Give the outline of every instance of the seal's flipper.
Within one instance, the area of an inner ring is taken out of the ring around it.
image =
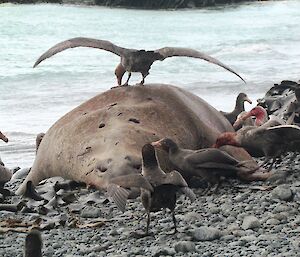
[[[33,181],[27,181],[26,185],[26,189],[24,195],[26,197],[33,199],[33,200],[38,201],[45,200],[42,196],[41,197],[37,191],[36,191],[32,182]]]

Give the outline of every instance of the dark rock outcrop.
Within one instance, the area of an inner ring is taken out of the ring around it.
[[[267,111],[270,116],[272,114],[286,120],[295,112],[294,122],[298,124],[300,121],[300,105],[299,101],[300,95],[300,84],[294,81],[284,80],[280,84],[276,84],[267,92],[263,98],[257,100],[259,105],[263,106]]]
[[[21,4],[44,3],[55,3],[66,4],[95,5],[113,7],[135,8],[140,9],[168,9],[191,8],[196,8],[212,6],[245,2],[245,0],[81,0],[21,0],[0,0],[0,4],[3,3],[16,3]]]
[[[230,4],[244,1],[242,0],[143,0],[145,1],[137,0],[95,0],[95,4],[98,5],[112,6],[125,7],[137,8],[154,9],[168,9],[189,8],[200,7],[213,6],[221,4]]]
[[[43,3],[62,3],[62,0],[0,0],[0,4],[7,3],[26,4]]]

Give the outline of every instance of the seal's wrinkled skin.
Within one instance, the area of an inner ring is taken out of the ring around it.
[[[141,172],[141,150],[144,144],[166,137],[170,137],[178,143],[182,148],[197,149],[211,146],[219,134],[226,131],[233,131],[232,127],[225,117],[202,99],[184,90],[173,86],[157,84],[153,84],[149,86],[139,86],[110,90],[96,96],[68,113],[56,122],[43,137],[32,168],[26,179],[17,192],[19,194],[23,193],[28,180],[32,181],[35,186],[43,179],[55,176],[59,176],[93,185],[100,189],[105,189],[112,178],[119,176]],[[252,158],[243,150],[227,147],[227,151],[237,159],[244,160]],[[160,151],[158,155],[162,169],[168,171],[172,169],[166,155]]]

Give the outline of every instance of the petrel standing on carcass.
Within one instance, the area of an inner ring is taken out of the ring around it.
[[[35,67],[44,60],[60,52],[70,48],[81,47],[88,47],[102,49],[113,53],[121,57],[121,61],[115,69],[115,73],[119,87],[122,83],[122,78],[126,71],[129,73],[127,81],[122,86],[128,86],[128,83],[131,76],[131,72],[140,72],[142,75],[142,81],[139,83],[143,86],[145,78],[149,73],[152,63],[158,60],[162,61],[167,58],[177,56],[197,58],[202,59],[220,66],[233,73],[245,82],[245,80],[237,73],[232,69],[218,60],[208,55],[193,49],[176,47],[166,47],[151,51],[133,49],[129,49],[117,46],[109,41],[81,37],[77,37],[59,43],[48,50],[38,58],[33,67]]]

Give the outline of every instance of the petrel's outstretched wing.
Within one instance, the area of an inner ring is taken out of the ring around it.
[[[37,61],[35,63],[33,67],[35,67],[44,60],[60,52],[70,48],[81,47],[85,47],[96,48],[108,51],[120,56],[124,54],[124,52],[130,51],[134,51],[134,49],[128,49],[120,47],[114,44],[109,41],[93,39],[91,38],[78,37],[76,38],[69,39],[67,40],[59,43],[52,47],[39,57]]]
[[[231,72],[237,76],[246,83],[244,79],[241,76],[228,66],[224,64],[218,60],[206,54],[193,49],[188,48],[172,47],[163,47],[165,48],[158,49],[153,52],[159,53],[162,57],[162,58],[157,60],[164,60],[165,58],[177,56],[185,57],[189,57],[202,59],[215,64]]]
[[[128,174],[130,175],[119,176],[114,178],[110,180],[110,184],[107,187],[107,191],[109,196],[115,203],[119,209],[123,212],[125,212],[126,202],[130,193],[130,191],[126,188],[136,187],[145,189],[150,192],[153,192],[153,188],[149,182],[140,174]]]

